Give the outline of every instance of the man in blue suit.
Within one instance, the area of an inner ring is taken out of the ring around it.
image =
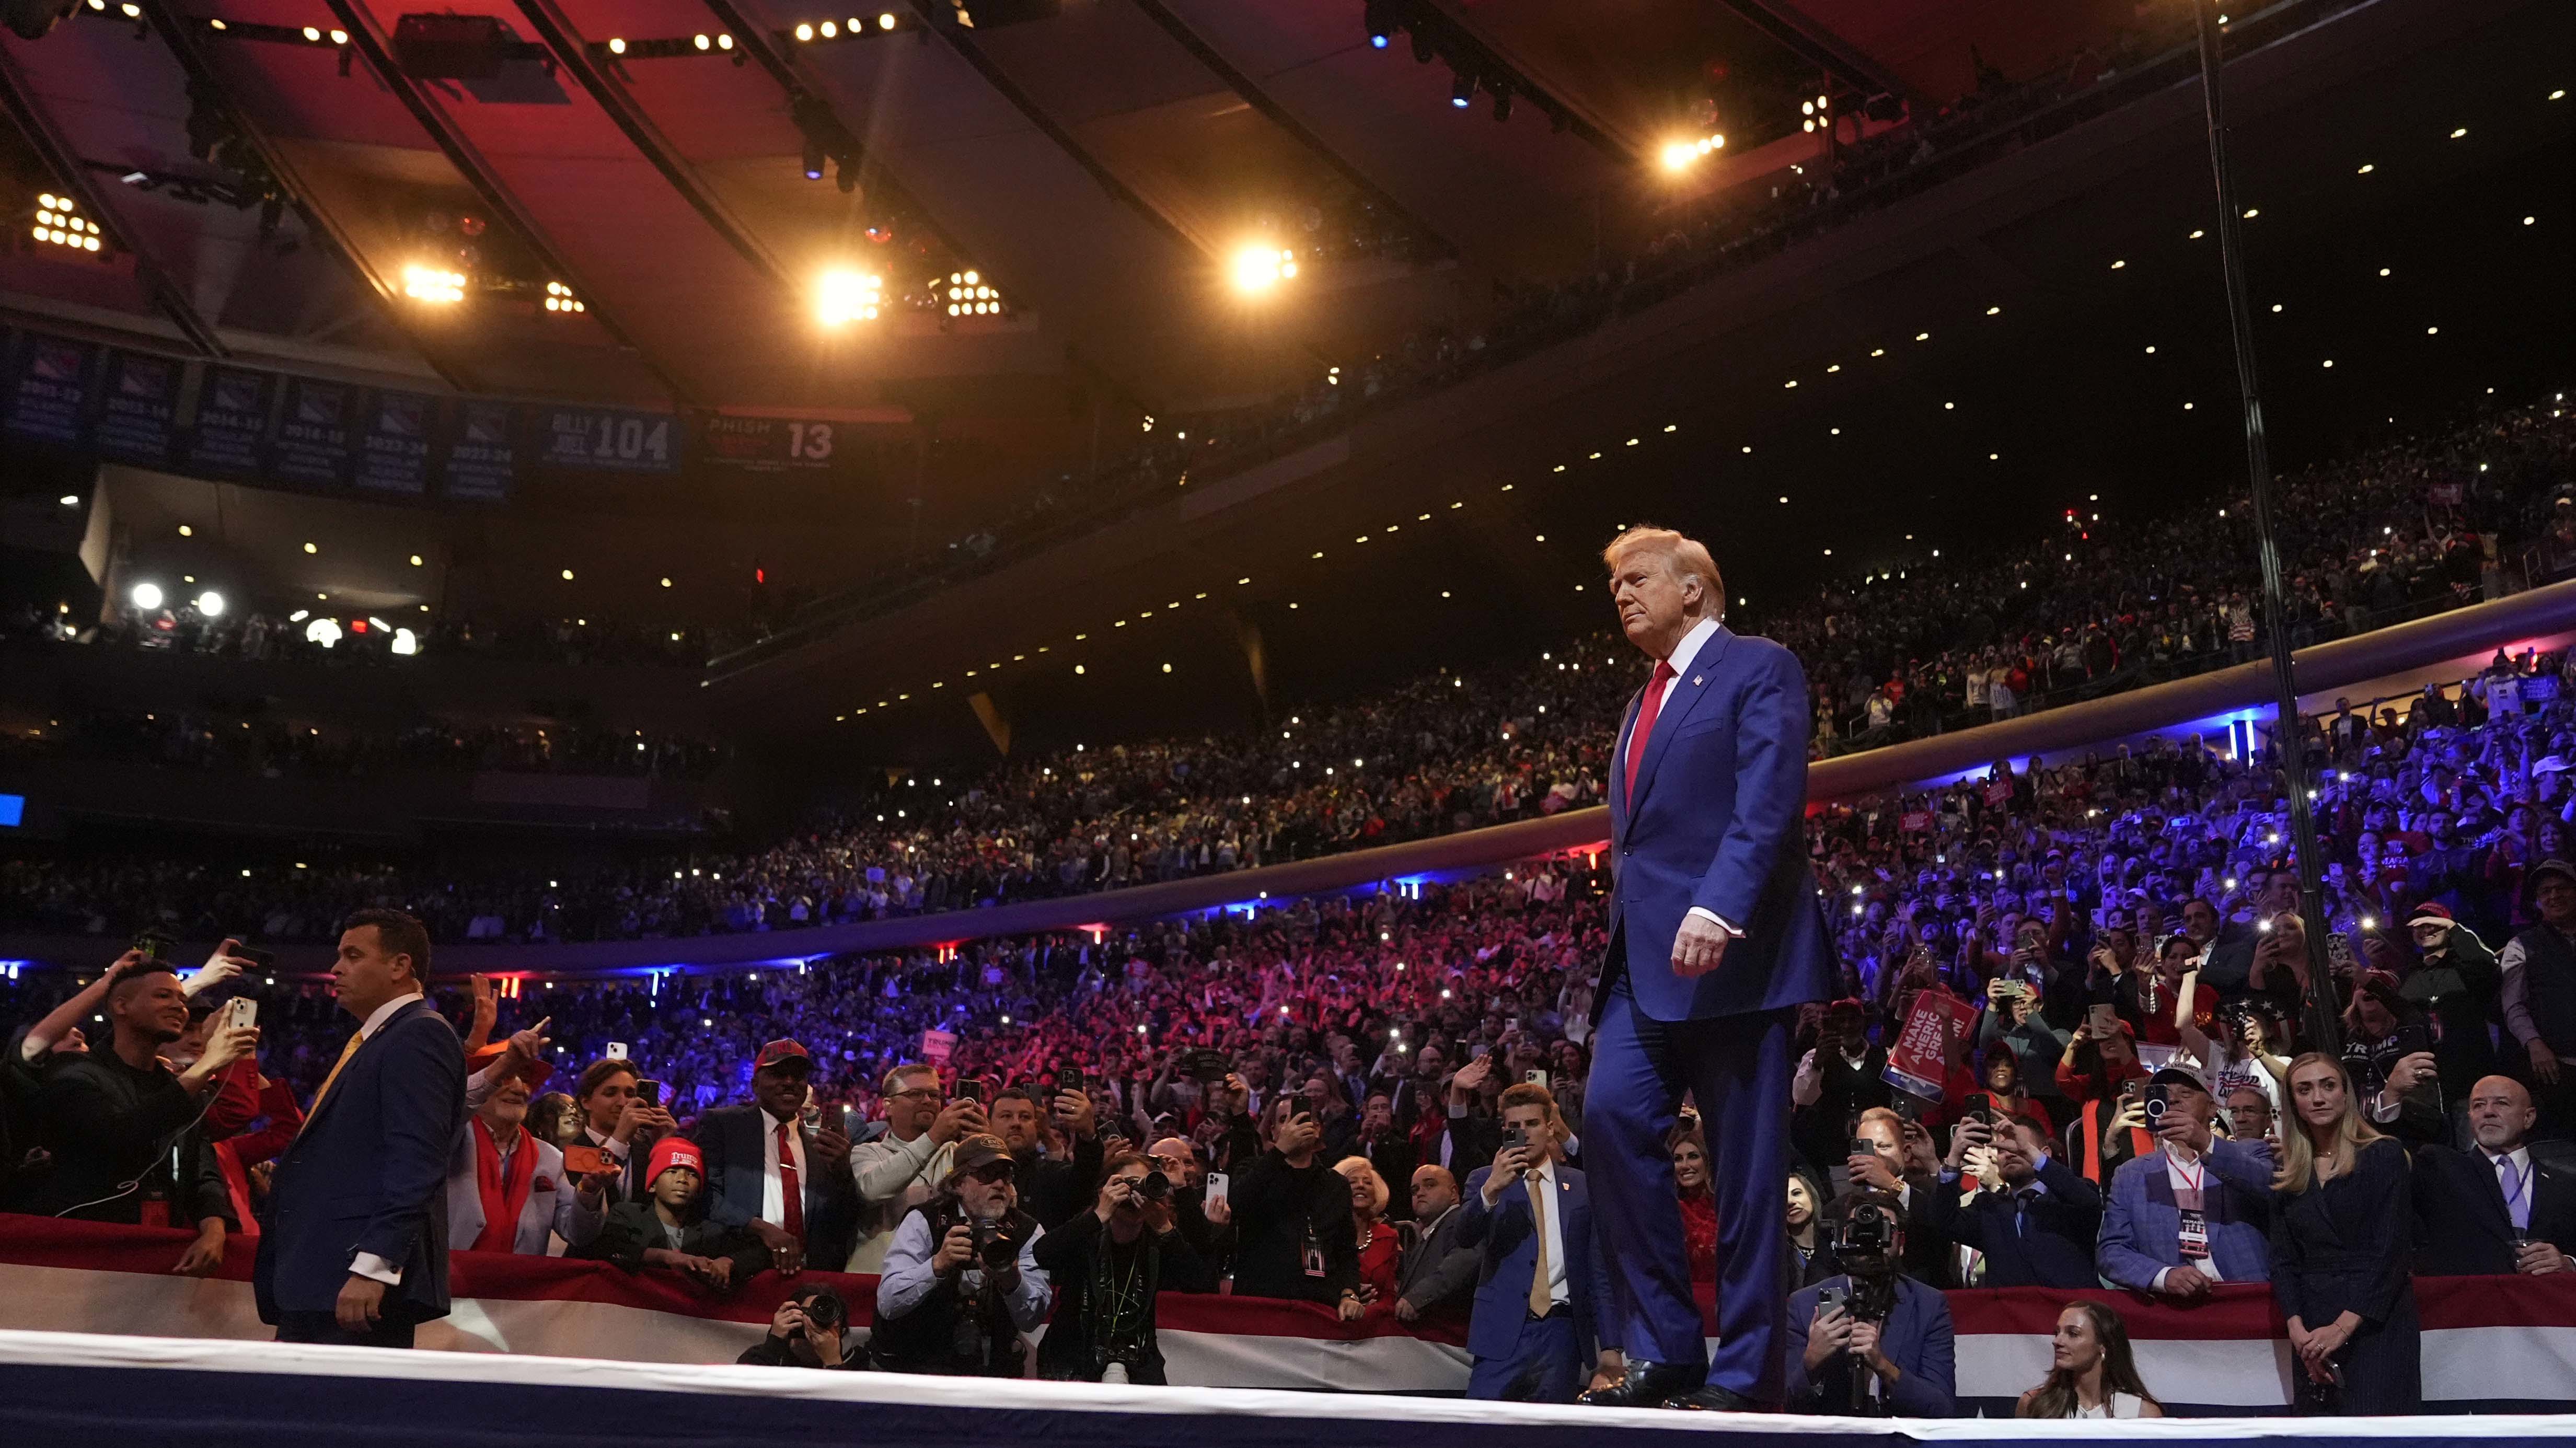
[[[1573,1401],[1591,1366],[1615,1377],[1619,1355],[1601,1336],[1601,1309],[1607,1298],[1607,1278],[1594,1239],[1593,1216],[1584,1174],[1561,1161],[1567,1131],[1551,1093],[1543,1086],[1524,1082],[1507,1088],[1500,1101],[1505,1143],[1490,1166],[1473,1171],[1457,1215],[1457,1241],[1480,1252],[1479,1284],[1474,1297],[1467,1344],[1474,1357],[1468,1398],[1561,1403]]]
[[[277,1161],[266,1228],[260,1238],[253,1278],[261,1319],[277,1328],[279,1341],[409,1348],[417,1323],[442,1317],[449,1311],[445,1178],[466,1118],[464,1057],[458,1038],[422,991],[430,960],[429,936],[418,920],[400,911],[368,908],[349,917],[331,973],[339,1005],[360,1023],[318,1092],[299,1135]]]
[[[2216,1108],[2197,1071],[2178,1063],[2159,1069],[2149,1081],[2150,1101],[2165,1101],[2156,1129],[2160,1149],[2121,1164],[2113,1178],[2097,1244],[2099,1275],[2114,1285],[2183,1301],[2203,1296],[2213,1282],[2256,1282],[2269,1280],[2273,1158],[2267,1141],[2216,1140],[2210,1127]]]
[[[1802,840],[1810,708],[1804,672],[1785,647],[1723,628],[1723,582],[1705,546],[1666,529],[1624,531],[1604,552],[1624,634],[1656,663],[1647,687],[1629,708],[1612,757],[1610,802],[1615,885],[1585,1115],[1585,1160],[1597,1201],[1605,1253],[1617,1266],[1606,1336],[1627,1349],[1627,1377],[1583,1400],[1613,1406],[1764,1407],[1781,1401],[1786,1284],[1782,1276],[1791,1078],[1790,1031],[1797,1006],[1827,999],[1833,976],[1831,948]],[[1709,1139],[1719,1225],[1718,1352],[1709,1356],[1694,1298],[1667,1142],[1683,1091],[1692,1093]]]

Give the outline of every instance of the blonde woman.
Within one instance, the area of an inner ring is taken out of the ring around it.
[[[2420,1329],[2409,1277],[2409,1161],[2399,1143],[2376,1132],[2359,1111],[2339,1059],[2311,1051],[2293,1060],[2287,1073],[2292,1118],[2280,1129],[2281,1155],[2274,1182],[2271,1280],[2299,1361],[2294,1368],[2300,1412],[2355,1415],[2410,1414],[2421,1407]]]
[[[1385,1216],[1391,1197],[1391,1188],[1366,1157],[1352,1156],[1339,1160],[1334,1168],[1349,1184],[1358,1255],[1359,1294],[1363,1303],[1394,1302],[1397,1296],[1399,1253],[1397,1232]]]

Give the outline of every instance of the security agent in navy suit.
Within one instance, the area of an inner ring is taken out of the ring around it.
[[[1846,1192],[1826,1209],[1838,1256],[1850,1273],[1800,1290],[1787,1300],[1785,1408],[1794,1412],[1925,1417],[1956,1416],[1954,1328],[1944,1294],[1898,1272],[1903,1246],[1903,1211],[1892,1194],[1865,1189]]]
[[[2432,1145],[2416,1151],[2412,1186],[2417,1226],[2413,1270],[2419,1276],[2538,1274],[2570,1271],[2576,1244],[2576,1149],[2559,1142],[2533,1142],[2527,1135],[2538,1117],[2528,1089],[2508,1077],[2489,1076],[2472,1083],[2467,1102],[2467,1118],[2474,1145],[2464,1152]]]
[[[1560,1160],[1567,1131],[1547,1088],[1523,1082],[1507,1089],[1501,1098],[1504,1144],[1491,1165],[1474,1171],[1457,1212],[1458,1241],[1479,1251],[1479,1271],[1467,1341],[1474,1361],[1466,1396],[1475,1399],[1565,1403],[1573,1401],[1590,1365],[1610,1377],[1618,1373],[1618,1351],[1602,1338],[1598,1308],[1606,1299],[1609,1284],[1594,1239],[1593,1213],[1584,1175]]]
[[[796,1273],[808,1262],[832,1268],[846,1261],[855,1245],[860,1203],[847,1136],[828,1127],[808,1133],[800,1117],[810,1091],[813,1062],[809,1052],[797,1041],[784,1039],[767,1042],[757,1051],[751,1084],[754,1104],[716,1109],[702,1114],[687,1133],[705,1155],[709,1221],[750,1231],[770,1250],[772,1265],[783,1274]]]
[[[449,1312],[445,1179],[451,1154],[465,1125],[465,1067],[461,1043],[422,991],[431,956],[429,938],[418,920],[400,911],[369,909],[350,916],[331,973],[340,1006],[361,1023],[317,1095],[299,1135],[278,1160],[252,1278],[260,1314],[284,1341],[409,1348],[417,1324]]]
[[[1959,1204],[1963,1182],[1940,1181],[1914,1193],[1915,1230],[1976,1248],[1985,1258],[1984,1287],[2082,1288],[2096,1285],[2095,1248],[2103,1207],[2099,1189],[2049,1153],[2050,1134],[2028,1118],[1998,1115],[1991,1125],[1968,1119],[1953,1130],[1993,1150],[2001,1182],[2000,1190],[1980,1190],[1966,1206]]]
[[[1616,736],[1610,798],[1615,881],[1585,1116],[1585,1161],[1614,1278],[1604,1335],[1628,1349],[1626,1379],[1583,1398],[1604,1405],[1739,1408],[1777,1403],[1783,1390],[1785,1211],[1792,1081],[1791,1028],[1797,1006],[1826,999],[1834,976],[1831,949],[1802,837],[1810,714],[1807,684],[1795,657],[1775,642],[1733,635],[1722,626],[1723,583],[1705,546],[1666,530],[1629,529],[1604,551],[1624,634],[1658,664]],[[1667,1142],[1686,1089],[1702,1114],[1717,1195],[1719,1348],[1709,1355],[1693,1290]]]

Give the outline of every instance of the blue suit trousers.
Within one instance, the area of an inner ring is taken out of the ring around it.
[[[1584,1162],[1611,1276],[1612,1302],[1603,1307],[1603,1332],[1632,1359],[1672,1364],[1708,1363],[1708,1382],[1765,1405],[1781,1402],[1787,1284],[1783,1274],[1794,1007],[1678,1022],[1655,1021],[1638,1008],[1622,967],[1617,970],[1601,1015],[1584,1103]],[[1718,1223],[1717,1350],[1709,1355],[1693,1290],[1668,1141],[1684,1090],[1692,1094],[1708,1137]]]
[[[1573,1315],[1562,1314],[1542,1319],[1525,1319],[1512,1355],[1501,1358],[1476,1357],[1465,1397],[1481,1400],[1553,1403],[1572,1403],[1587,1380]]]

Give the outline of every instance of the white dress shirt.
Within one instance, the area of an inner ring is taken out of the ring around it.
[[[401,1283],[401,1268],[374,1253],[356,1252],[350,1269],[353,1274],[394,1286]],[[423,998],[422,992],[415,991],[380,1005],[360,1026],[358,1036],[361,1042],[369,1039],[390,1020],[394,1014]]]
[[[1680,640],[1666,660],[1671,676],[1662,684],[1662,693],[1654,693],[1655,685],[1649,680],[1649,697],[1641,700],[1638,718],[1644,720],[1650,703],[1660,726],[1662,709],[1703,647],[1721,625],[1717,618],[1707,618],[1694,625]],[[1692,905],[1686,913],[1715,923],[1731,937],[1742,938],[1744,931],[1705,907]],[[1626,751],[1624,747],[1612,767],[1625,770]]]
[[[762,1149],[764,1164],[763,1204],[759,1219],[778,1225],[784,1226],[784,1196],[776,1146],[781,1121],[764,1110],[760,1113],[763,1124]],[[801,1187],[809,1180],[800,1122],[787,1122],[787,1138]]]

